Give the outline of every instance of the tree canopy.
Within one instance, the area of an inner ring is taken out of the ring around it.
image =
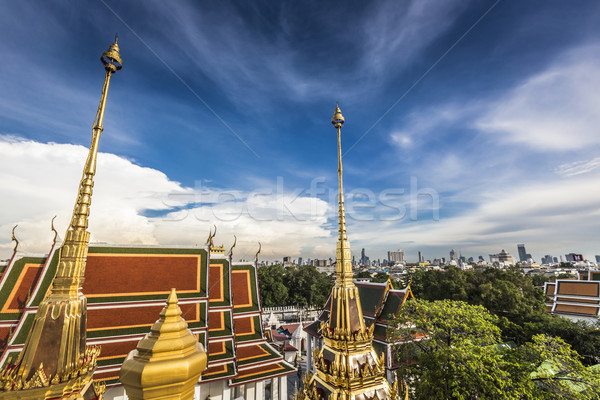
[[[260,290],[261,304],[266,307],[293,305],[322,307],[327,300],[335,279],[324,273],[319,273],[315,266],[293,266],[285,268],[280,265],[271,265],[269,266],[263,266],[258,268],[258,277]]]
[[[409,384],[413,392],[410,398],[421,399],[588,399],[597,398],[600,381],[598,375],[582,364],[579,355],[563,340],[543,335],[534,335],[531,341],[517,347],[501,343],[501,331],[497,326],[499,319],[482,306],[474,306],[461,301],[443,300],[430,302],[421,300],[406,302],[388,330],[388,339],[404,342],[397,347],[396,355],[402,363],[398,371],[399,377]]]
[[[595,326],[551,315],[545,311],[545,293],[534,285],[532,278],[516,271],[505,271],[492,268],[484,270],[474,270],[464,271],[451,266],[447,271],[417,271],[412,277],[411,290],[416,298],[430,301],[447,299],[463,301],[469,304],[482,306],[497,317],[497,325],[501,330],[502,341],[513,341],[519,345],[531,341],[535,334],[544,334],[561,337],[575,349],[580,355],[584,356],[584,362],[589,365],[600,363],[600,330]]]

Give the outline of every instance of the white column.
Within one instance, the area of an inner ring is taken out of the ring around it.
[[[271,400],[279,400],[279,382],[278,378],[273,378],[271,381]]]
[[[213,382],[209,383],[209,393],[211,400],[222,400],[223,392],[223,383],[219,381],[215,382]],[[205,394],[207,393],[202,393]],[[201,400],[203,399],[198,399]]]
[[[223,381],[223,395],[222,400],[231,400],[231,389],[228,384],[227,381]],[[202,399],[197,399],[200,400],[204,400]]]
[[[287,376],[283,376],[277,379],[281,380],[280,381],[280,385],[279,386],[280,390],[279,397],[280,395],[279,400],[288,400],[287,389]]]
[[[234,399],[241,398],[239,397],[244,397],[245,393],[244,392],[244,385],[240,385],[242,386],[235,386],[234,389]]]
[[[258,400],[264,400],[265,398],[264,381],[259,381],[255,383],[255,398]]]
[[[250,384],[245,385],[245,400],[257,400],[256,396],[255,395],[255,385],[254,383],[250,383]],[[258,400],[262,400],[264,399],[260,399]]]

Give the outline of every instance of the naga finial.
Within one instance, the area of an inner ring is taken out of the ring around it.
[[[14,226],[12,230],[12,241],[15,241],[15,245],[13,251],[14,252],[16,252],[18,247],[19,243],[18,239],[15,236],[15,230],[18,226],[18,224]]]
[[[55,244],[58,236],[58,233],[54,226],[54,220],[55,220],[57,216],[56,215],[52,218],[51,223],[51,229],[54,233],[53,244]]]
[[[213,234],[212,229],[213,228],[210,228],[209,233],[209,235],[206,243],[209,247],[213,247],[213,238],[215,237],[217,229],[215,224],[214,226],[215,230]]]
[[[259,246],[259,248],[255,256],[255,264],[259,263],[258,262],[258,255],[260,254],[262,247],[260,242],[258,242]]]
[[[233,252],[233,248],[235,247],[237,243],[237,238],[235,234],[234,237],[234,242],[229,251],[229,257],[231,258],[233,253],[231,252]]]

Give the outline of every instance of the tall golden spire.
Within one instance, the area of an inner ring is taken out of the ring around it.
[[[88,372],[93,371],[98,349],[86,347],[86,317],[87,301],[82,292],[90,234],[87,230],[100,135],[103,130],[103,122],[110,79],[111,75],[123,67],[116,36],[115,41],[101,57],[101,61],[106,71],[101,98],[92,130],[92,141],[84,168],[70,225],[66,233],[64,241],[59,251],[59,260],[56,273],[49,291],[44,299],[39,305],[32,328],[17,362],[14,379],[21,382],[23,388],[40,373],[47,377],[46,381],[36,378],[36,382],[56,384],[67,382],[72,390],[81,390],[81,385],[89,385]],[[13,389],[19,388],[18,382]]]
[[[343,184],[342,152],[341,149],[341,128],[345,121],[338,104],[332,118],[332,123],[337,130],[338,156],[338,171],[339,197],[338,201],[339,205],[338,214],[338,239],[336,259],[336,270],[337,280],[340,285],[352,284],[352,271],[350,247],[347,237],[346,226],[344,203]]]
[[[338,141],[338,174],[339,186],[338,235],[336,259],[336,281],[331,293],[329,319],[321,323],[320,329],[323,339],[323,347],[314,351],[312,355],[314,360],[315,374],[306,373],[303,380],[305,386],[296,396],[297,400],[344,400],[359,399],[370,400],[397,399],[397,385],[391,386],[385,378],[384,356],[376,353],[372,347],[374,324],[367,328],[364,322],[358,289],[353,282],[350,245],[347,238],[344,204],[342,169],[341,128],[345,121],[337,104],[331,124],[337,129]]]
[[[345,121],[338,104],[331,121],[333,125],[337,130],[338,177],[339,192],[338,207],[338,239],[336,247],[336,283],[333,289],[332,296],[330,320],[330,325],[332,329],[340,329],[349,334],[360,330],[364,333],[365,327],[360,303],[358,300],[358,290],[353,282],[353,274],[352,270],[350,245],[347,236],[344,204],[343,183],[342,153],[341,148],[341,129]]]

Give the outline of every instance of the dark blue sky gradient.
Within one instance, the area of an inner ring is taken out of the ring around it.
[[[87,133],[97,106],[103,75],[99,59],[117,31],[125,67],[112,78],[101,150],[134,160],[137,164],[164,172],[170,179],[192,188],[198,180],[217,188],[251,191],[260,186],[274,186],[279,175],[284,178],[286,189],[308,188],[313,177],[326,176],[328,188],[336,189],[335,131],[329,122],[337,100],[347,121],[342,131],[345,152],[496,2],[492,1],[434,1],[330,2],[316,1],[124,2],[80,1],[52,1],[3,2],[0,14],[0,50],[4,56],[3,78],[0,82],[0,133],[43,142],[90,144]],[[572,67],[582,55],[598,60],[600,2],[523,1],[500,1],[479,24],[344,157],[346,191],[364,187],[377,193],[389,188],[409,188],[411,177],[417,177],[420,187],[432,188],[440,194],[440,217],[464,225],[473,211],[481,208],[504,187],[515,192],[543,182],[556,186],[556,169],[563,165],[598,156],[598,141],[569,149],[536,147],[534,140],[522,139],[496,121],[493,127],[486,125],[519,87],[568,61]],[[354,248],[365,246],[382,258],[385,250],[400,247],[444,255],[450,246],[489,252],[535,238],[521,232],[522,215],[488,228],[497,235],[489,238],[482,227],[458,238],[411,244],[414,225],[432,219],[432,211],[425,206],[416,221],[405,220],[391,223],[350,221],[353,230],[375,232],[364,237],[357,233]],[[536,251],[568,250],[573,242],[557,236],[541,238]],[[250,150],[177,78],[170,68],[246,142]],[[573,238],[590,259],[595,245]],[[421,225],[435,236],[436,225]],[[541,101],[552,84],[539,91]],[[376,232],[389,229],[379,242]]]

